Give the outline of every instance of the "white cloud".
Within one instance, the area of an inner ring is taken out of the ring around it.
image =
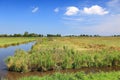
[[[39,7],[35,7],[32,9],[32,13],[36,13],[39,9]]]
[[[66,8],[66,10],[65,15],[69,16],[76,15],[79,13],[79,8],[78,8],[74,6],[70,6]]]
[[[105,9],[100,6],[96,5],[94,5],[89,8],[85,7],[82,12],[86,14],[91,14],[100,15],[104,15],[109,13],[109,12],[105,10]]]
[[[84,7],[83,10],[80,10],[78,7],[72,6],[67,7],[66,10],[65,15],[70,16],[77,15],[83,13],[83,14],[96,15],[104,15],[109,13],[110,12],[106,10],[100,6],[96,5],[94,5],[92,6],[88,8],[89,7]]]
[[[54,11],[54,12],[58,13],[56,12],[59,12],[59,8],[55,8]]]
[[[78,33],[93,34],[108,35],[120,34],[120,8],[119,10],[120,6],[120,0],[109,0],[109,2],[107,2],[106,8],[102,7],[98,5],[94,5],[90,7],[82,7],[84,8],[80,10],[80,9],[76,7],[78,11],[73,15],[77,15],[79,16],[66,17],[62,18],[64,19],[64,23],[63,21],[64,25],[65,25],[69,26],[71,30],[71,32]],[[66,13],[64,14],[68,14],[69,16],[71,16],[74,10],[69,10],[69,8],[68,8]],[[104,16],[90,16],[92,15],[106,15]],[[107,15],[104,14],[109,14]],[[71,13],[69,14],[67,13]],[[85,14],[87,15],[84,15]]]

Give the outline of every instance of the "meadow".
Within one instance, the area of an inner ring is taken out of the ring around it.
[[[115,45],[117,41],[119,45],[119,39],[97,38],[59,38],[55,38],[49,37],[51,38],[40,38],[32,48],[31,51],[27,52],[26,52],[22,50],[16,50],[14,56],[11,56],[6,59],[6,63],[8,67],[9,70],[20,72],[39,71],[56,70],[74,68],[74,69],[84,67],[94,67],[113,66],[120,66],[120,57],[119,46],[120,45],[115,46],[114,43]],[[99,43],[99,44],[97,43],[98,41]],[[86,41],[87,40],[89,41]],[[108,43],[105,43],[106,42]]]
[[[7,46],[12,46],[24,43],[34,41],[35,39],[36,38],[28,37],[0,37],[0,48],[9,47]]]
[[[86,74],[83,72],[79,72],[75,73],[66,73],[62,74],[60,73],[56,73],[52,75],[49,75],[42,77],[37,76],[25,77],[18,80],[120,80],[120,72],[102,72],[94,74],[93,73],[87,74]]]
[[[46,37],[48,38],[43,37],[36,40],[36,44],[32,46],[31,50],[27,52],[23,50],[16,50],[14,56],[9,56],[5,61],[9,71],[22,72],[40,71],[41,72],[54,70],[56,71],[68,69],[78,69],[86,67],[88,68],[93,67],[101,68],[102,67],[115,67],[113,66],[119,67],[120,65],[120,38],[118,37],[55,37]],[[76,75],[80,75],[79,78],[82,75],[86,75],[85,73],[81,74],[82,73],[77,73],[75,74],[71,74],[71,76],[68,74],[56,74],[53,76],[46,76],[42,78],[36,77],[23,78],[20,80],[30,80],[31,78],[35,80],[39,79],[40,80],[46,80],[47,77],[49,79],[47,80],[52,80],[55,78],[60,78],[57,80],[79,80],[80,78],[77,79]],[[120,74],[119,72],[112,72],[110,73],[106,73],[90,74],[84,79],[80,79],[83,80],[96,80],[95,78],[99,77],[99,76],[103,78],[97,80],[105,79],[104,80],[111,80],[114,78],[116,79],[113,80],[118,80],[118,77],[117,78],[113,77],[113,78],[111,77],[110,76],[114,75],[119,76]],[[106,76],[107,78],[103,77]],[[96,76],[98,77],[95,77]]]

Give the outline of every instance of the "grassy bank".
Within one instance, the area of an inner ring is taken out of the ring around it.
[[[7,47],[12,45],[16,45],[27,42],[34,41],[35,39],[36,38],[28,37],[0,37],[0,48],[5,47]]]
[[[27,52],[26,52],[22,50],[17,50],[14,55],[15,56],[11,56],[6,59],[6,63],[9,70],[14,71],[21,72],[38,71],[58,70],[64,69],[68,69],[68,68],[72,69],[76,69],[84,67],[101,67],[110,66],[108,67],[116,66],[120,66],[120,53],[119,48],[117,45],[115,48],[111,48],[111,46],[109,45],[104,44],[104,46],[101,46],[101,42],[100,44],[93,43],[89,44],[83,43],[82,41],[78,41],[82,38],[43,38],[39,40],[38,40],[36,44],[32,47],[31,51]],[[105,39],[108,39],[108,42],[112,42],[107,38]],[[88,46],[90,47],[85,47]],[[119,41],[118,39],[117,41]],[[91,41],[91,38],[90,39]],[[90,45],[92,46],[89,46]]]
[[[77,72],[79,73],[64,73],[66,74],[57,73],[52,75],[48,75],[43,77],[33,76],[29,77],[25,77],[18,80],[120,80],[120,72],[104,72],[96,73],[86,74],[82,72]]]

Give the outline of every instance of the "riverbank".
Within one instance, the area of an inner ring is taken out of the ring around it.
[[[119,44],[120,38],[105,37],[95,38],[84,38],[86,37],[80,38],[73,38],[75,37],[65,38],[67,37],[57,38],[50,37],[48,38],[42,38],[36,41],[35,45],[33,45],[30,51],[18,50],[17,50],[13,56],[9,56],[5,61],[8,69],[10,72],[18,72],[23,74],[27,74],[31,72],[36,72],[41,73],[42,76],[44,72],[49,72],[51,73],[55,71],[66,71],[71,74],[72,73],[66,70],[70,69],[74,71],[81,69],[85,68],[84,67],[88,68],[87,71],[93,67],[92,71],[89,72],[97,72],[96,69],[99,70],[101,69],[99,68],[109,67],[111,72],[115,70],[113,69],[112,71],[111,67],[117,67],[119,68],[120,64],[120,48],[118,44]],[[39,78],[38,78],[34,80],[39,80]],[[119,71],[120,71],[120,69],[116,70]],[[47,76],[45,75],[45,77],[49,77]],[[107,68],[105,68],[106,71]],[[32,75],[35,76],[37,75]],[[30,79],[32,78],[31,76]],[[26,80],[28,79],[23,79]],[[60,75],[62,75],[61,73]],[[52,78],[51,80],[53,80]],[[66,80],[65,78],[64,80]]]
[[[56,73],[52,75],[47,75],[43,77],[33,76],[29,77],[25,77],[18,80],[119,80],[120,78],[120,71],[117,72],[105,72],[95,73],[85,74],[84,72],[70,73],[66,73],[62,74],[60,73]]]
[[[10,76],[9,77],[13,76],[8,70],[6,65],[4,61],[8,56],[13,56],[15,51],[18,49],[23,49],[21,50],[29,51],[31,48],[35,43],[35,41],[31,41],[33,42],[28,42],[23,44],[12,46],[10,46],[6,48],[0,48],[0,80],[1,80],[2,77],[2,80],[5,80],[3,79],[7,77],[5,76]],[[7,80],[10,80],[10,79],[11,78],[7,78]],[[14,76],[13,78],[11,80],[15,80],[14,79]],[[16,72],[15,74],[17,74]],[[8,74],[9,72],[9,75]]]
[[[49,76],[53,75],[57,73],[64,74],[72,74],[70,73],[74,74],[75,72],[75,74],[79,72],[85,72],[83,73],[88,74],[95,73],[93,74],[101,72],[107,73],[111,72],[109,73],[114,72],[119,72],[120,71],[120,67],[104,67],[98,68],[92,67],[90,68],[85,68],[77,69],[73,69],[59,70],[49,71],[45,72],[41,72],[35,71],[33,72],[21,73],[9,71],[6,75],[6,79],[11,80],[20,80],[18,79],[26,77],[26,80],[28,79],[29,80],[28,76],[29,77],[32,77],[30,76],[34,77],[39,76],[37,77],[41,79],[41,77]],[[35,79],[30,79],[33,80]],[[38,78],[37,80],[39,80]]]
[[[29,42],[34,41],[37,39],[33,37],[0,37],[0,48],[5,48],[9,46],[13,46],[25,43]]]
[[[74,69],[79,69],[85,67],[89,67],[87,68],[94,67],[98,67],[96,68],[103,67],[107,67],[119,66],[120,64],[120,57],[119,59],[120,54],[119,50],[113,49],[110,48],[112,47],[107,47],[107,45],[103,46],[101,46],[99,42],[99,44],[93,44],[89,47],[91,48],[85,48],[87,46],[91,44],[84,45],[83,43],[77,41],[81,39],[82,38],[42,38],[44,39],[37,40],[35,45],[33,46],[29,52],[27,52],[23,50],[17,50],[13,56],[8,57],[5,61],[9,71],[22,72],[39,71],[44,71],[57,70]],[[84,46],[86,46],[83,48],[88,49],[92,49],[87,51],[79,50],[79,49]],[[106,38],[108,42],[110,41],[111,43],[111,39]],[[100,38],[95,38],[99,41]],[[97,45],[94,47],[92,46]],[[91,40],[91,38],[88,39]]]

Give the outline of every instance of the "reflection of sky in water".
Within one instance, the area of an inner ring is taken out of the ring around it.
[[[11,46],[6,48],[0,48],[0,77],[2,73],[4,74],[4,72],[6,72],[5,68],[7,67],[5,66],[4,59],[7,58],[8,56],[11,56],[14,55],[14,53],[16,49],[22,49],[27,51],[30,50],[33,44],[34,44],[35,42],[31,42],[26,44],[17,45],[17,46]],[[5,71],[3,72],[3,71]]]

